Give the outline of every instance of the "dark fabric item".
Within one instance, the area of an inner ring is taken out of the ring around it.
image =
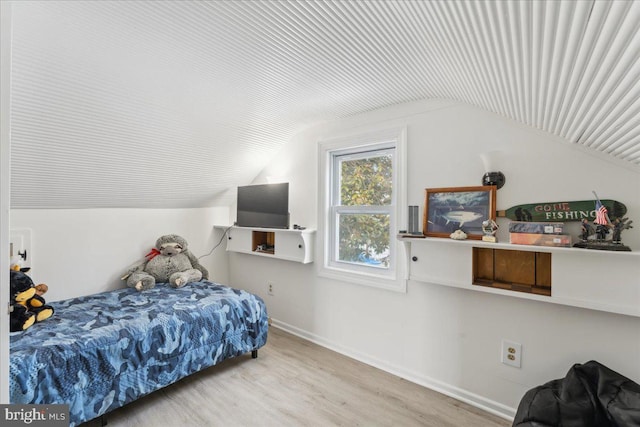
[[[564,378],[553,380],[529,390],[521,399],[512,427],[640,427],[640,385],[612,370],[596,361],[590,361],[584,364],[574,364]]]

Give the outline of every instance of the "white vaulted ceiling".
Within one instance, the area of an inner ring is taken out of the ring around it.
[[[235,186],[249,183],[294,134],[313,125],[396,104],[431,98],[446,98],[477,106],[640,167],[640,2],[622,1],[50,1],[15,2],[13,6],[12,73],[12,207],[190,207],[228,204],[234,199]]]

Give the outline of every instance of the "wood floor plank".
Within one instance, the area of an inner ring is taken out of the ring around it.
[[[136,401],[107,415],[108,427],[205,426],[412,426],[439,427],[485,427],[510,426],[511,422],[471,406],[357,361],[272,327],[269,332],[268,343],[260,350],[258,359],[251,359],[250,355],[241,356],[204,370]],[[100,425],[100,419],[84,423],[82,427],[96,427]]]

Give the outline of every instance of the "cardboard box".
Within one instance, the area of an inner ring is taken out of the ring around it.
[[[570,247],[572,243],[572,235],[556,234],[521,233],[510,233],[510,243],[514,244],[559,247]]]
[[[544,234],[564,234],[564,223],[560,222],[524,222],[514,221],[509,224],[509,233],[521,233]]]

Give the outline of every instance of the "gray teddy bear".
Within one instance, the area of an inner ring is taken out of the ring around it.
[[[127,285],[141,291],[153,288],[157,282],[167,283],[176,288],[181,287],[188,283],[199,281],[204,278],[208,280],[209,272],[199,263],[197,258],[188,250],[188,245],[185,239],[175,234],[161,236],[157,239],[154,250],[142,261],[131,267],[128,272],[122,279],[126,281]]]

